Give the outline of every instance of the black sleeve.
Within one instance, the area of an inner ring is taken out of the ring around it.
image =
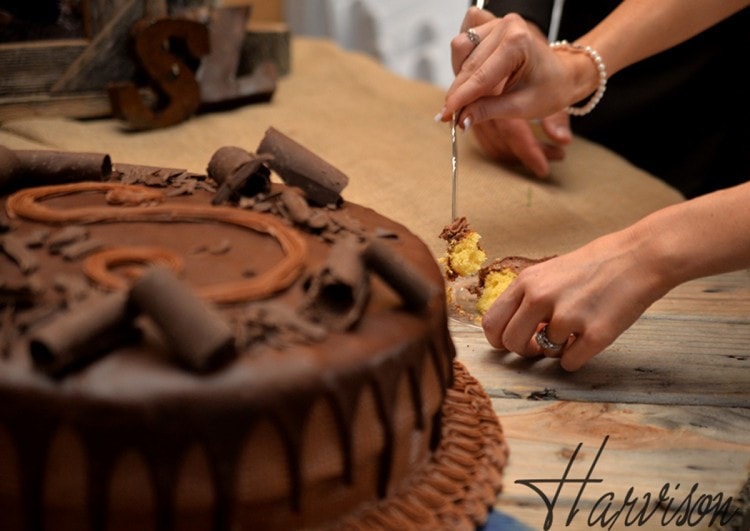
[[[501,16],[513,12],[534,23],[542,30],[545,35],[549,32],[553,0],[489,0],[486,4],[485,9],[497,16]]]

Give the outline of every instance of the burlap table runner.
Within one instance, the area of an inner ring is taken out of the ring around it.
[[[369,206],[407,226],[427,243],[437,257],[444,251],[438,234],[451,217],[451,150],[449,126],[433,122],[433,116],[442,107],[443,91],[436,87],[396,76],[365,55],[343,51],[332,42],[298,37],[292,40],[292,72],[281,80],[271,103],[250,105],[227,112],[200,115],[176,127],[141,133],[126,133],[119,122],[111,119],[84,121],[59,118],[31,118],[4,123],[0,128],[0,143],[15,149],[39,148],[110,153],[113,161],[174,167],[203,173],[212,154],[220,147],[233,144],[254,152],[268,127],[273,126],[304,145],[351,177],[343,194],[345,199]],[[622,227],[651,211],[682,199],[677,192],[597,145],[576,138],[565,161],[553,164],[553,178],[542,182],[521,171],[511,170],[483,157],[469,135],[459,132],[459,210],[483,236],[483,244],[491,256],[515,255],[540,256],[564,252],[606,232]]]

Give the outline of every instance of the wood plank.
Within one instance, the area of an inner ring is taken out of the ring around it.
[[[92,38],[102,31],[107,24],[117,12],[119,12],[127,0],[89,0],[83,3],[84,21],[84,26],[86,34],[89,38]]]
[[[130,37],[130,31],[134,24],[144,16],[144,0],[127,0],[116,14],[91,42],[89,46],[72,62],[63,74],[53,86],[51,92],[58,93],[82,92],[100,90],[105,90],[108,83],[131,79],[135,73],[135,65],[128,55],[128,41]]]
[[[452,333],[460,353],[459,359],[476,369],[489,395],[496,397],[514,397],[632,403],[699,404],[746,407],[750,406],[750,323],[702,323],[642,318],[613,345],[593,359],[580,372],[566,373],[555,359],[524,359],[514,354],[495,351],[488,346],[481,330],[462,325],[451,324]],[[697,336],[703,341],[693,341]]]
[[[498,499],[497,507],[528,525],[532,529],[541,529],[547,512],[541,496],[519,481],[534,479],[561,479],[579,444],[580,448],[571,466],[568,479],[583,478],[592,466],[597,452],[604,447],[594,466],[593,479],[602,479],[600,483],[588,483],[578,504],[580,511],[569,528],[589,529],[586,520],[590,514],[601,515],[602,504],[595,506],[598,499],[610,492],[614,494],[613,506],[621,506],[630,488],[641,501],[635,506],[642,509],[646,492],[656,497],[667,483],[675,500],[674,507],[684,500],[693,486],[697,484],[692,501],[694,505],[701,495],[737,498],[750,470],[750,410],[743,408],[721,408],[698,406],[665,406],[645,404],[627,405],[604,403],[576,403],[560,401],[545,403],[514,399],[495,399],[493,403],[510,446],[510,460],[504,475],[504,490]],[[554,510],[554,529],[562,529],[582,484],[565,484]],[[677,517],[662,507],[639,529],[671,529],[677,526],[663,525],[662,518]],[[551,497],[557,485],[539,483],[539,487]],[[708,519],[704,519],[691,529],[709,529]],[[622,518],[612,529],[625,529]]]
[[[271,62],[276,65],[279,76],[285,76],[291,72],[291,31],[285,23],[256,23],[252,19],[248,25],[246,37],[243,42],[237,74],[240,76],[253,73],[258,68],[266,62]]]
[[[750,316],[750,270],[744,270],[731,273],[701,278],[684,284],[676,288],[665,297],[656,302],[649,310],[648,314],[666,314],[684,316],[699,320],[711,320],[726,317],[743,319]]]
[[[93,93],[80,93],[64,96],[51,96],[46,94],[15,97],[0,97],[0,124],[13,120],[34,117],[41,117],[64,116],[74,118],[97,118],[111,115],[111,108],[108,96],[105,92],[95,92]]]
[[[734,407],[750,407],[750,320],[747,302],[725,290],[704,294],[709,297],[724,298],[721,312],[699,312],[700,308],[708,308],[696,297],[687,315],[679,313],[679,307],[688,308],[687,299],[649,310],[610,347],[590,361],[579,372],[569,373],[562,370],[555,359],[526,359],[513,354],[493,350],[488,344],[480,328],[456,321],[451,322],[451,331],[462,361],[474,368],[490,396],[606,402],[667,404],[697,404]],[[667,297],[678,301],[681,293],[701,292],[701,282],[676,291]],[[743,279],[746,272],[739,272],[726,279],[712,279],[711,283],[733,284],[737,278]]]
[[[72,39],[68,40],[40,41],[25,44],[13,43],[0,44],[0,71],[4,73],[0,78],[0,97],[48,92],[66,69],[88,46],[88,41],[81,39]]]

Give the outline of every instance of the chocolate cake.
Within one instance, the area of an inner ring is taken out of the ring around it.
[[[497,418],[483,389],[458,361],[448,332],[443,277],[426,246],[403,226],[341,197],[348,177],[281,133],[270,128],[255,153],[231,146],[217,150],[204,176],[181,170],[112,163],[107,155],[14,151],[0,147],[0,463],[0,530],[26,530],[398,528],[403,529],[471,529],[483,522],[500,489],[507,450]]]

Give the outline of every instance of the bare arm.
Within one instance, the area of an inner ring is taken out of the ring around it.
[[[454,38],[451,45],[456,78],[446,94],[445,105],[440,114],[443,120],[448,121],[454,111],[460,111],[460,121],[466,125],[494,118],[538,118],[547,116],[590,95],[598,85],[598,74],[588,56],[561,49],[554,51],[547,47],[519,16],[512,14],[474,27],[482,42],[475,48],[463,34]],[[705,0],[625,0],[605,20],[576,42],[590,46],[599,52],[610,76],[629,65],[684,41],[749,5],[750,0],[709,1]]]
[[[679,284],[695,278],[750,267],[750,182],[739,186],[710,194],[657,211],[625,229],[599,238],[576,250],[524,270],[488,311],[482,324],[489,344],[528,356],[536,356],[543,352],[532,338],[539,327],[548,324],[548,338],[555,343],[568,343],[561,355],[561,365],[568,370],[576,370],[609,345],[638,319],[649,306]]]

